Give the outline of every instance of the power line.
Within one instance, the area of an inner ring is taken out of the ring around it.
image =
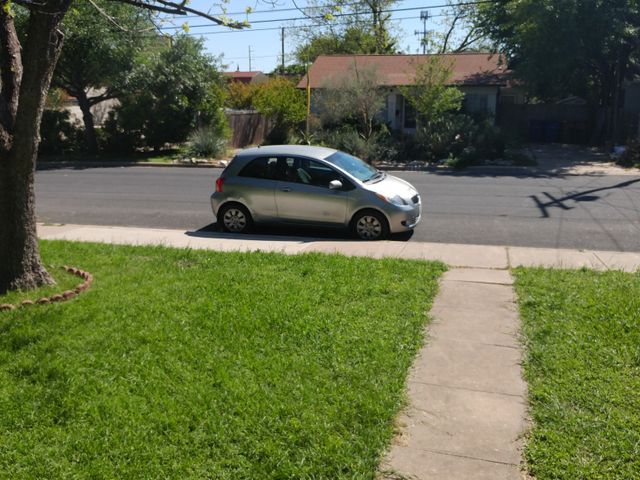
[[[239,12],[224,13],[228,16],[235,15],[244,15],[257,14],[277,12],[300,11],[300,9],[295,7],[289,8],[274,9],[264,10],[252,10],[249,12],[245,11]],[[313,10],[326,8],[347,7],[353,6],[361,4],[361,2],[355,2],[339,5],[333,5],[311,6],[307,6],[303,8],[306,10]],[[178,19],[193,18],[202,18],[198,15],[173,15],[172,18]],[[408,1],[406,0],[399,0],[402,1]]]
[[[280,22],[302,20],[321,20],[326,18],[323,16],[316,16],[314,17],[296,17],[272,19],[266,19],[253,21],[251,24]],[[413,7],[394,9],[381,10],[379,13],[391,13],[407,11],[422,10],[429,7]],[[364,15],[366,14],[362,12],[348,12],[350,13],[334,14],[331,16],[335,17],[342,17]],[[213,25],[209,24],[200,24],[198,25],[190,25],[189,29],[195,28],[210,27]],[[171,26],[167,27],[160,27],[160,30],[167,30],[171,29],[175,30],[184,28],[181,26]]]
[[[262,28],[254,29],[232,30],[232,29],[201,32],[189,32],[188,35],[193,36],[215,35],[220,34],[228,34],[249,33],[263,31],[274,31],[283,28],[287,30],[296,29],[302,29],[315,26],[312,24],[305,24],[303,25],[294,25]],[[395,18],[394,21],[418,19],[421,17],[417,16],[409,16],[407,17],[403,17]],[[348,26],[348,23],[336,23],[332,26]],[[436,15],[430,15],[430,18],[446,16],[443,14],[438,14]]]
[[[246,15],[279,12],[296,11],[300,11],[301,9],[293,7],[289,8],[262,10],[253,10],[249,12],[244,11],[227,13],[222,12],[220,13],[228,16],[235,15]],[[495,3],[497,0],[473,0],[475,1],[464,2],[460,2],[456,4],[445,4],[433,5],[425,8],[431,9],[445,8],[469,5],[473,5],[487,3]],[[328,9],[335,8],[340,8],[361,5],[363,2],[352,2],[354,3],[340,4],[342,5],[337,4],[314,6],[307,6],[302,8],[302,10],[314,10],[326,8]],[[202,18],[198,15],[173,15],[172,18],[177,20],[191,18]],[[406,0],[397,0],[400,1],[408,1]]]

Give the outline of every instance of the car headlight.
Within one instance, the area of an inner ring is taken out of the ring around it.
[[[402,206],[407,205],[406,201],[401,197],[398,195],[396,195],[392,197],[388,197],[381,194],[376,194],[377,197],[384,201],[398,206]]]

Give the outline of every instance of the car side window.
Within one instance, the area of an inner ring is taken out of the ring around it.
[[[278,178],[278,174],[277,168],[278,166],[278,158],[274,157],[259,157],[252,160],[239,172],[238,176],[273,180]]]
[[[297,169],[299,165],[299,160],[295,158],[291,157],[279,157],[277,163],[277,174],[276,179],[281,181],[288,182],[298,182]]]
[[[340,177],[336,171],[319,162],[305,158],[293,158],[288,160],[289,168],[289,181],[317,187],[322,187],[329,188],[329,181],[336,180]]]
[[[295,171],[296,175],[296,182],[320,187],[329,188],[329,183],[333,180],[342,180],[341,175],[336,171],[320,162],[308,159],[303,158],[299,159],[296,159]]]

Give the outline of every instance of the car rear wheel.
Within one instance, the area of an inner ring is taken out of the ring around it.
[[[378,240],[386,238],[389,234],[389,228],[386,218],[380,213],[373,210],[366,210],[356,214],[352,222],[353,233],[359,238],[363,240]]]
[[[224,205],[220,210],[218,214],[218,222],[224,231],[235,233],[243,233],[249,231],[253,225],[253,221],[250,212],[242,205],[234,203]]]

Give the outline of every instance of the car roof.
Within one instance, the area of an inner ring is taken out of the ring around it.
[[[325,147],[301,145],[270,145],[268,146],[256,147],[243,150],[237,153],[237,156],[249,156],[253,157],[261,155],[296,155],[322,159],[326,158],[337,151],[337,150]]]

